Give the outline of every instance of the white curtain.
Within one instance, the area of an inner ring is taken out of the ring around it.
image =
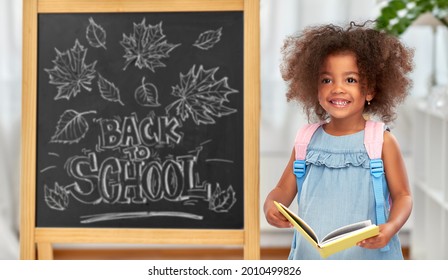
[[[2,38],[2,44],[0,44],[0,259],[17,259],[19,256],[19,200],[20,140],[21,93],[21,53],[22,31],[22,1],[12,0],[2,0],[0,3],[0,38]]]

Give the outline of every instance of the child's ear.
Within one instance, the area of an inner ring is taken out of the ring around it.
[[[369,92],[371,93],[367,93],[366,97],[365,95],[365,99],[368,103],[369,102],[373,99],[375,95],[374,92]]]

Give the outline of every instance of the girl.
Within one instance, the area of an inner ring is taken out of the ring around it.
[[[413,69],[412,60],[413,52],[407,48],[396,38],[368,27],[352,24],[347,28],[329,25],[306,28],[302,35],[288,38],[285,42],[282,52],[284,56],[282,67],[282,75],[289,86],[287,94],[288,101],[295,100],[302,104],[309,119],[323,122],[313,135],[306,151],[306,173],[299,199],[298,213],[316,232],[317,236],[322,236],[339,227],[356,222],[369,219],[376,224],[375,201],[370,170],[370,161],[363,143],[366,120],[366,114],[374,115],[387,124],[395,118],[394,108],[406,97],[411,82],[406,75]],[[380,234],[361,242],[356,246],[332,255],[329,259],[403,259],[400,242],[397,233],[409,217],[412,207],[412,201],[405,167],[396,138],[389,131],[384,131],[384,140],[382,148],[382,155],[385,177],[384,183],[390,192],[391,204],[390,210],[384,209],[386,222],[380,225]],[[283,228],[292,226],[274,206],[274,200],[289,206],[297,193],[296,178],[292,171],[295,154],[294,148],[290,159],[276,187],[269,193],[264,204],[264,210],[267,221],[274,226]],[[299,234],[295,234],[293,240],[289,259],[320,259],[319,253]]]

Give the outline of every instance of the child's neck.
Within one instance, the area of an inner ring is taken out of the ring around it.
[[[360,119],[353,120],[331,119],[329,123],[325,124],[324,127],[325,132],[331,135],[338,136],[340,136],[352,134],[356,133],[362,130],[364,130],[366,121],[363,117]]]

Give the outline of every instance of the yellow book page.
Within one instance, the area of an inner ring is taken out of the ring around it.
[[[368,238],[375,236],[379,234],[379,227],[376,225],[371,225],[367,227],[347,234],[341,237],[318,246],[320,247],[319,252],[324,259],[331,255],[338,252],[349,248],[355,246],[359,242]]]

